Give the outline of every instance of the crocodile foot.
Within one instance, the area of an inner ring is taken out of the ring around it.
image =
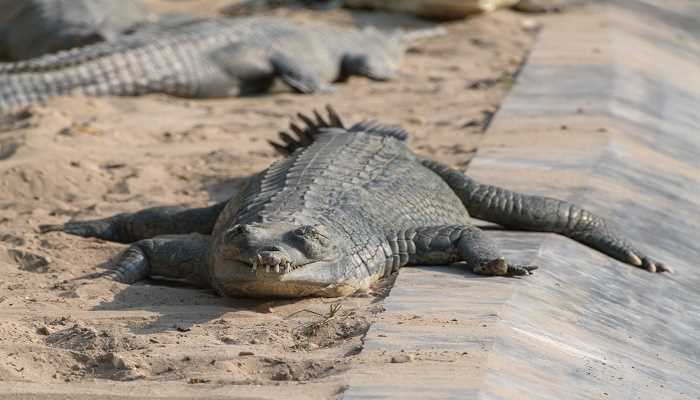
[[[648,271],[653,273],[657,272],[661,273],[662,272],[672,273],[673,271],[671,268],[663,263],[659,262],[648,257],[642,257],[641,259],[637,258],[639,261],[638,263],[634,263],[635,265]]]
[[[49,224],[39,225],[39,233],[56,232],[62,232],[73,235],[84,237],[90,237],[99,238],[105,240],[115,240],[116,237],[115,226],[112,218],[105,218],[96,220],[68,222],[64,224],[59,224],[53,225]]]
[[[473,272],[480,274],[490,276],[518,276],[531,275],[533,271],[539,267],[535,266],[512,265],[506,263],[505,259],[501,258],[497,258],[487,263],[474,268]]]

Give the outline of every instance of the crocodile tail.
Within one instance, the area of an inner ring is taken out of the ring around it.
[[[306,147],[313,143],[318,135],[323,133],[326,129],[333,128],[345,129],[343,122],[335,110],[330,105],[326,105],[326,110],[328,114],[327,120],[316,110],[313,111],[315,119],[300,113],[296,115],[303,121],[303,123],[307,126],[303,128],[294,123],[290,124],[289,129],[292,133],[285,131],[279,132],[279,138],[282,143],[272,141],[268,141],[279,153],[286,156],[291,154],[299,148]]]

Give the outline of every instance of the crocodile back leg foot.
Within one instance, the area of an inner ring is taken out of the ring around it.
[[[520,276],[531,275],[534,270],[538,269],[538,266],[515,265],[507,264],[504,258],[499,258],[474,266],[472,270],[474,272],[482,275],[497,276]]]
[[[561,234],[625,263],[653,272],[672,272],[669,267],[647,256],[636,248],[605,219],[569,202],[547,197],[518,193],[502,188],[477,182],[462,173],[436,161],[424,159],[421,163],[442,177],[460,198],[471,216],[498,224],[506,228],[531,231],[550,232]]]
[[[101,219],[81,221],[74,221],[56,225],[40,225],[38,230],[42,233],[58,231],[83,237],[92,237],[104,240],[123,243],[130,243],[160,235],[193,233],[210,234],[219,215],[226,203],[222,202],[208,207],[188,209],[180,206],[169,206],[149,208],[135,213],[118,214],[111,217]]]
[[[500,251],[494,241],[484,232],[474,225],[446,225],[444,226],[430,226],[390,233],[388,237],[389,245],[393,252],[398,254],[394,259],[396,264],[394,268],[409,264],[427,265],[460,263],[475,273],[490,276],[520,276],[529,275],[538,267],[508,264],[501,255]]]

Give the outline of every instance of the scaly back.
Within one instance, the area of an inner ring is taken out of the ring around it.
[[[347,129],[334,111],[329,108],[330,121],[325,121],[317,112],[315,121],[303,115],[298,116],[308,125],[304,130],[293,123],[290,127],[297,137],[285,132],[280,133],[281,143],[273,143],[274,147],[288,157],[276,162],[253,179],[237,200],[231,202],[220,218],[217,225],[229,226],[233,223],[287,222],[299,225],[321,223],[354,240],[359,238],[380,237],[389,230],[404,229],[411,227],[466,222],[469,216],[461,202],[443,180],[422,165],[406,144],[408,134],[401,128],[387,127],[371,121],[360,122]]]

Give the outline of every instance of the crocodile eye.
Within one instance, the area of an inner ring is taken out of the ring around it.
[[[328,242],[328,234],[325,228],[321,225],[308,225],[297,228],[293,231],[295,235],[306,240],[312,240],[320,243],[325,246]]]
[[[303,237],[307,236],[307,233],[310,227],[308,226],[303,226],[296,229],[295,228],[294,234],[298,236]]]

